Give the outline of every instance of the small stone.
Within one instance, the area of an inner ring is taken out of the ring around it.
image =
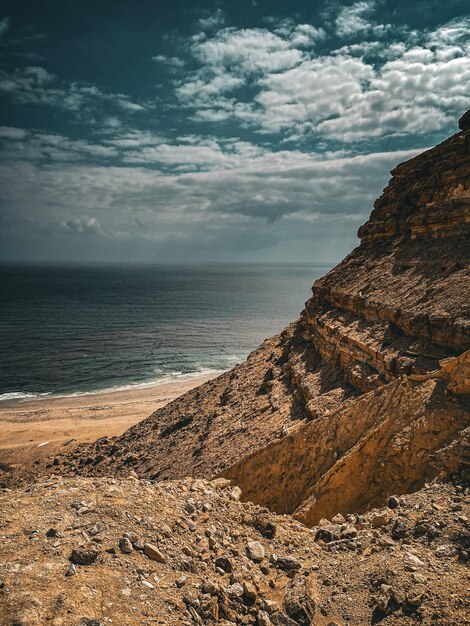
[[[226,592],[229,597],[233,599],[234,598],[238,598],[243,596],[244,590],[242,585],[238,583],[234,583],[226,589]]]
[[[133,544],[139,541],[139,536],[134,532],[127,532],[123,533],[123,538],[126,538]]]
[[[440,558],[448,557],[452,557],[456,554],[456,550],[455,549],[452,545],[448,544],[444,544],[444,545],[439,546],[435,551],[436,556]]]
[[[99,552],[95,545],[91,544],[83,544],[72,550],[71,559],[76,563],[80,565],[89,565],[93,563],[97,559]]]
[[[295,582],[286,592],[284,603],[287,615],[292,618],[295,622],[301,626],[310,626],[314,617],[316,606],[313,592],[311,584],[308,579],[299,582]]]
[[[351,525],[346,525],[343,529],[342,527],[341,533],[342,537],[347,538],[353,538],[357,536],[357,531],[355,527]]]
[[[343,515],[339,513],[333,517],[331,521],[333,525],[334,524],[341,525],[345,523],[346,521]]]
[[[165,563],[166,559],[162,553],[154,544],[146,543],[144,547],[144,553],[149,559],[154,560],[160,563]]]
[[[210,485],[214,488],[217,489],[225,489],[231,486],[231,480],[224,478],[217,478],[210,481]]]
[[[267,599],[263,601],[263,605],[262,608],[270,615],[280,611],[280,605],[274,600]]]
[[[399,507],[400,503],[399,504],[399,499],[395,496],[393,495],[389,497],[387,503],[388,508],[393,509],[395,509]]]
[[[334,524],[328,524],[330,525],[319,527],[315,535],[315,542],[322,541],[325,543],[329,543],[333,541],[341,539],[341,526]]]
[[[264,515],[256,515],[253,521],[253,526],[260,534],[266,538],[271,539],[275,536],[276,532],[276,526],[272,522],[268,516]]]
[[[121,551],[126,554],[129,554],[133,552],[133,546],[130,540],[126,537],[122,537],[119,541],[119,546]]]
[[[264,559],[265,553],[264,547],[260,542],[256,541],[252,541],[247,543],[247,549],[248,555],[251,560],[255,562],[260,562]]]
[[[394,522],[391,532],[391,537],[395,540],[402,539],[406,537],[407,535],[407,526],[405,521],[398,519]]]
[[[420,585],[411,588],[406,595],[406,600],[411,607],[416,607],[420,606],[424,599],[425,595],[425,587]]]
[[[150,589],[154,589],[154,585],[151,583],[145,580],[142,580],[142,585]]]
[[[290,557],[277,557],[275,563],[275,567],[287,573],[299,570],[300,568],[300,563],[296,560]]]
[[[390,518],[388,514],[384,513],[378,513],[380,514],[376,514],[372,517],[371,522],[372,527],[382,527],[388,525],[390,521]]]
[[[406,552],[403,558],[403,562],[405,566],[405,568],[411,571],[414,571],[419,568],[424,567],[424,562],[420,560],[417,556],[410,552]]]
[[[392,588],[390,585],[382,584],[380,588],[379,594],[373,598],[373,602],[375,606],[376,610],[382,613],[386,613],[391,596]]]
[[[212,595],[217,595],[217,594],[219,590],[218,586],[213,582],[211,580],[208,580],[204,581],[201,588],[203,592],[204,593]]]
[[[240,498],[242,494],[242,490],[237,486],[236,486],[231,490],[230,495],[231,499],[236,501],[240,500]]]
[[[172,536],[172,532],[171,528],[167,525],[163,525],[161,528],[161,533],[164,537],[169,538]]]
[[[257,615],[258,625],[259,626],[272,626],[272,623],[270,619],[268,614],[264,611],[259,611]]]
[[[243,581],[243,594],[246,603],[251,605],[255,603],[257,598],[257,590],[254,584],[248,581]]]
[[[391,592],[391,595],[395,602],[400,605],[404,603],[406,598],[405,594],[403,590],[399,588],[393,588]]]
[[[229,558],[225,555],[220,555],[215,561],[215,566],[223,571],[227,573],[231,573],[233,571],[233,567],[231,562]]]
[[[274,626],[297,626],[297,622],[291,618],[281,611],[274,613],[270,616],[271,621]]]
[[[185,506],[185,512],[190,515],[194,514],[196,511],[196,509],[193,503],[189,502],[187,502]]]
[[[181,588],[182,587],[186,584],[187,580],[187,576],[183,576],[176,579],[175,583],[177,588]]]
[[[76,570],[77,572],[75,565],[71,564],[69,568],[66,570],[65,575],[66,577],[70,577],[76,574]]]

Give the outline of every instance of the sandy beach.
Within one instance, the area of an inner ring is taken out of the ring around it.
[[[74,445],[79,442],[91,442],[101,437],[119,435],[134,424],[147,417],[154,411],[189,390],[219,375],[213,373],[198,376],[193,378],[156,384],[152,386],[74,396],[55,396],[0,403],[0,462],[16,464],[51,454],[65,445]]]

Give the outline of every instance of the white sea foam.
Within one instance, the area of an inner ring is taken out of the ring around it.
[[[54,398],[85,396],[91,395],[156,387],[174,382],[195,380],[207,376],[216,376],[224,373],[228,369],[212,368],[200,366],[194,371],[184,373],[180,371],[173,371],[154,379],[145,381],[112,386],[107,388],[75,392],[66,394],[44,393],[12,392],[0,394],[0,402],[5,401],[17,401],[37,398],[47,396]],[[162,369],[156,367],[156,372],[161,373]]]
[[[170,383],[186,380],[195,380],[204,376],[215,376],[228,370],[224,369],[219,369],[205,368],[201,367],[196,371],[184,373],[180,371],[175,371],[167,374],[156,379],[143,382],[112,386],[107,388],[95,390],[78,392],[61,396],[54,396],[57,397],[91,395],[101,393],[105,393],[147,388],[156,387]]]
[[[50,395],[49,393],[37,393],[17,392],[7,392],[9,393],[0,394],[0,402],[7,401],[26,399],[34,398],[39,397]]]
[[[67,394],[37,393],[11,392],[0,395],[0,401],[8,401],[30,399],[46,396],[53,398],[58,398],[84,396],[123,391],[156,387],[174,382],[196,380],[205,376],[215,376],[223,373],[227,369],[216,369],[204,367],[200,367],[196,371],[184,373],[180,371],[174,371],[155,379],[146,381],[112,386],[107,388],[75,392]]]

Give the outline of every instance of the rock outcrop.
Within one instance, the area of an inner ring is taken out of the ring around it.
[[[369,221],[359,231],[361,243],[345,260],[314,284],[312,295],[298,321],[254,351],[243,364],[172,402],[116,439],[103,439],[90,446],[80,446],[58,458],[52,471],[104,475],[133,472],[153,480],[173,479],[188,475],[200,477],[228,476],[241,484],[245,497],[280,512],[290,512],[309,525],[337,511],[344,514],[382,504],[390,493],[412,491],[444,470],[438,461],[469,424],[468,401],[468,352],[470,345],[469,213],[470,209],[470,130],[467,113],[460,120],[460,132],[436,147],[395,168],[390,183],[376,202]]]

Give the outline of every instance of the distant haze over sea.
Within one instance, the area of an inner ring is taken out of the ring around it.
[[[34,266],[6,265],[0,267],[1,300],[0,321],[0,400],[17,399],[40,394],[71,394],[141,385],[230,368],[242,360],[264,339],[280,331],[299,314],[315,280],[329,269],[329,265],[309,264],[206,264],[187,266]]]

